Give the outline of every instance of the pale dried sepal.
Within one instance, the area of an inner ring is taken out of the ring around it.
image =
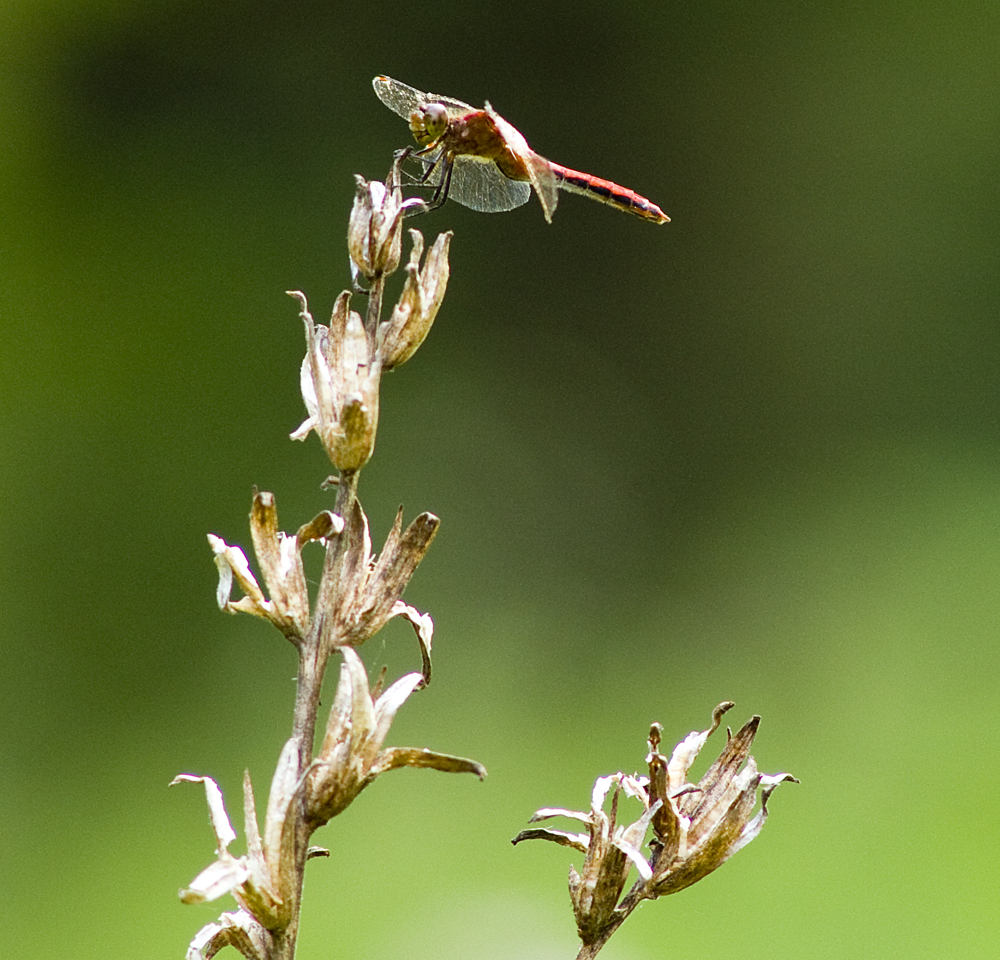
[[[324,637],[336,644],[359,645],[376,633],[394,616],[404,616],[414,627],[421,646],[425,684],[430,674],[430,652],[433,633],[433,621],[410,606],[396,603],[436,534],[440,521],[432,514],[422,513],[402,532],[399,511],[378,559],[372,556],[368,520],[356,499],[348,516],[347,539],[349,545],[340,570],[335,614],[324,621]]]
[[[373,449],[377,424],[381,365],[380,360],[371,358],[368,340],[360,315],[349,309],[350,293],[345,291],[337,298],[329,327],[315,324],[308,310],[305,297],[299,291],[290,294],[300,300],[300,313],[306,333],[307,351],[302,363],[300,376],[302,396],[309,416],[291,435],[293,439],[304,440],[310,431],[315,431],[332,462],[343,472],[356,471],[367,462]]]
[[[389,191],[380,181],[368,182],[356,175],[356,194],[349,220],[348,247],[352,263],[352,271],[356,271],[370,281],[379,276],[391,274],[397,269],[401,255],[401,221],[405,212],[413,204],[400,202],[398,190]]]
[[[220,608],[227,612],[247,611],[268,619],[268,605],[263,593],[251,571],[246,556],[240,548],[228,545],[223,539],[208,533],[207,538],[214,555],[220,578],[217,593],[217,598]],[[245,596],[241,601],[234,603],[229,600],[234,576]]]
[[[431,653],[434,624],[430,614],[421,613],[401,600],[397,600],[393,606],[389,617],[401,616],[408,620],[412,626],[416,634],[421,653],[423,685],[429,685],[431,678]]]
[[[250,520],[251,532],[255,551],[270,597],[273,612],[271,620],[289,639],[300,640],[308,633],[310,620],[308,591],[297,537],[287,535],[279,530],[274,494],[264,491],[256,491],[253,498]]]
[[[267,930],[245,911],[241,909],[234,912],[223,913],[218,920],[203,927],[192,940],[185,954],[185,960],[209,960],[226,946],[233,946],[248,960],[266,960],[270,955],[272,939]]]
[[[439,235],[427,256],[423,269],[419,269],[424,239],[418,230],[410,230],[413,246],[406,270],[407,278],[403,291],[388,323],[380,327],[380,343],[379,354],[386,370],[399,366],[412,356],[427,336],[445,295],[449,275],[448,250],[453,234],[449,232]]]
[[[340,652],[343,660],[337,689],[331,709],[324,741],[307,780],[310,813],[319,822],[325,822],[343,811],[367,784],[368,760],[381,746],[370,743],[369,736],[375,725],[375,705],[372,700],[366,671],[360,658],[350,647],[341,647]]]
[[[387,736],[392,723],[398,710],[413,692],[420,686],[422,679],[421,674],[411,673],[398,679],[379,695],[374,704],[371,727],[366,732],[367,743],[363,753],[364,760],[370,765],[374,763],[376,756]]]
[[[360,315],[350,311],[341,341],[339,378],[338,383],[340,400],[336,413],[338,423],[325,445],[332,462],[343,472],[358,470],[368,461],[373,451],[378,418],[381,364],[378,359],[370,360],[367,336]]]
[[[294,866],[294,851],[293,847],[295,812],[291,807],[299,780],[298,773],[298,740],[293,737],[285,743],[277,764],[270,791],[265,821],[263,853],[270,872],[270,887],[282,900],[287,899],[284,895],[292,881]]]
[[[228,893],[233,893],[249,877],[249,867],[245,858],[233,856],[223,852],[218,859],[198,874],[188,887],[179,891],[179,897],[182,903],[189,905],[212,901]]]
[[[353,713],[354,687],[351,671],[345,662],[341,664],[340,675],[331,708],[324,739],[318,756],[329,762],[333,756],[335,751],[344,748],[349,749],[353,730]]]
[[[412,673],[399,679],[376,698],[372,696],[366,670],[358,654],[351,647],[341,647],[342,663],[341,674],[321,749],[307,779],[308,810],[311,818],[322,824],[343,811],[364,788],[383,772],[405,766],[429,767],[447,772],[472,772],[483,778],[486,770],[474,761],[416,748],[381,748],[400,705],[422,684],[422,674]]]
[[[352,636],[352,642],[359,643],[378,632],[391,617],[402,614],[403,610],[394,610],[396,603],[430,545],[440,525],[439,519],[432,514],[425,512],[416,517],[398,539],[388,540],[375,565],[365,580],[355,627]]]
[[[305,295],[299,291],[285,291],[289,295],[298,300],[300,305],[300,317],[303,321],[307,345],[307,350],[300,369],[300,388],[309,417],[290,435],[293,440],[304,440],[311,430],[316,430],[319,434],[323,429],[322,414],[333,408],[332,380],[325,352],[320,343],[318,331],[326,329],[316,325],[309,311]]]
[[[759,727],[760,717],[753,717],[729,740],[721,755],[708,770],[698,785],[699,789],[677,798],[677,807],[680,813],[690,818],[689,842],[697,843],[704,834],[711,831],[713,822],[721,818],[730,807],[735,796],[743,791],[751,778],[750,769],[756,776],[756,768],[753,758],[749,756],[750,747]]]
[[[313,541],[325,541],[340,535],[344,528],[344,522],[341,517],[328,510],[324,510],[308,523],[300,527],[296,536],[300,549],[305,543]]]
[[[361,599],[374,562],[372,553],[369,523],[359,500],[355,499],[348,514],[344,517],[347,546],[341,563],[337,585],[337,605],[334,615],[326,618],[324,625],[338,643],[348,642],[353,636],[362,605]]]
[[[246,836],[248,855],[251,859],[255,859],[264,862],[263,848],[256,813],[256,808],[251,778],[248,770],[244,770],[243,783],[244,811],[244,825]]]
[[[335,301],[328,328],[317,326],[317,335],[331,374],[332,383],[341,403],[343,397],[357,390],[359,370],[367,366],[369,359],[369,342],[360,315],[350,309],[351,293],[344,290]]]
[[[395,556],[398,550],[402,531],[403,509],[400,505],[394,518],[392,526],[384,542],[382,551],[376,559],[372,568],[372,577],[377,578],[382,577],[385,569],[391,558]],[[367,519],[362,510],[362,518],[364,522],[365,536],[369,536]],[[367,562],[371,565],[370,555]]]
[[[483,765],[473,760],[435,752],[424,748],[387,748],[381,752],[371,768],[372,776],[403,767],[428,768],[451,773],[471,773],[483,781],[488,773]]]
[[[763,797],[761,815],[750,821],[758,790],[765,781],[749,751],[761,720],[753,716],[736,734],[729,737],[723,751],[696,786],[685,783],[678,786],[707,737],[718,727],[721,714],[731,706],[727,701],[716,709],[711,729],[700,734],[692,734],[676,748],[668,764],[659,753],[653,733],[650,742],[650,797],[663,800],[663,810],[652,820],[657,844],[653,861],[654,875],[649,885],[649,895],[655,897],[678,892],[708,875],[759,834],[767,815]],[[766,788],[768,796],[778,783],[796,779],[787,773],[766,777]],[[663,797],[660,793],[665,778],[674,791]],[[661,770],[665,768],[671,772],[665,777]]]
[[[367,673],[360,656],[348,648],[342,648],[341,653],[343,660],[342,668],[346,667],[351,687],[352,703],[351,707],[352,727],[352,752],[362,763],[372,758],[381,746],[380,742],[373,742],[371,736],[376,724],[376,705],[371,694]],[[405,675],[394,685],[399,691],[406,682]]]
[[[207,802],[209,809],[211,825],[216,838],[216,853],[221,855],[235,838],[236,834],[226,811],[221,790],[212,777],[183,774],[179,774],[171,781],[169,787],[181,783],[202,783],[205,789]]]
[[[560,831],[547,828],[531,828],[519,832],[511,842],[515,845],[525,840],[532,839],[545,839],[575,849],[585,854],[589,844],[589,837],[584,834],[572,834],[565,831]]]
[[[245,771],[243,780],[244,816],[249,873],[241,888],[233,892],[237,900],[246,911],[256,918],[268,929],[280,929],[286,921],[287,913],[283,901],[272,886],[271,874],[265,859],[262,842],[257,821],[254,797],[249,771]]]

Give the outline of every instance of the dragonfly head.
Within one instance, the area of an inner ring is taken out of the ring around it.
[[[425,147],[437,139],[446,131],[448,124],[448,115],[445,106],[440,103],[430,103],[422,106],[413,112],[410,117],[410,129],[416,141]]]

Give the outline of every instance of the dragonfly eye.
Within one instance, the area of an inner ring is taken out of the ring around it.
[[[446,107],[439,103],[430,103],[421,107],[410,116],[410,127],[414,137],[419,143],[426,145],[441,136],[447,128],[448,118]]]

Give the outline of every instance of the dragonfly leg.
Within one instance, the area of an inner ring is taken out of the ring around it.
[[[412,147],[408,147],[395,151],[393,155],[394,159],[387,184],[389,188],[406,185],[411,186],[433,186],[426,182],[436,167],[436,163],[428,160],[420,159],[422,151],[414,151]],[[415,161],[419,159],[425,170],[420,175],[414,174],[403,168],[403,163],[409,159]]]
[[[444,155],[437,163],[444,163],[443,174],[434,195],[428,203],[428,209],[435,209],[443,205],[447,199],[450,187],[453,168],[453,163],[448,161]]]
[[[435,186],[434,194],[419,207],[405,213],[406,217],[423,214],[438,208],[444,204],[447,198],[451,180],[453,165],[445,155],[436,158],[433,162],[429,162],[421,176],[412,178],[413,186]],[[440,168],[441,174],[438,183],[434,184],[432,178]],[[411,155],[418,159],[424,151],[419,151]]]

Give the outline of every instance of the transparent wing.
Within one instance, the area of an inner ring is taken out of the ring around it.
[[[485,110],[493,122],[495,128],[510,152],[522,162],[531,185],[535,190],[543,209],[544,218],[550,223],[558,201],[558,181],[550,162],[533,151],[519,131],[500,116],[487,101],[485,105]],[[525,193],[525,201],[530,195],[530,188]]]
[[[504,176],[493,162],[470,156],[457,156],[455,160],[448,196],[468,208],[481,212],[504,212],[525,204],[531,196],[531,186],[528,182],[511,180]]]
[[[481,212],[505,212],[522,205],[530,199],[531,185],[526,181],[512,181],[501,173],[493,162],[475,157],[461,155],[454,158],[448,197],[469,208]],[[423,184],[432,188],[439,187],[446,165],[440,161],[440,150],[427,155],[409,158],[422,164],[424,176]]]
[[[455,99],[423,92],[386,76],[378,76],[373,79],[373,87],[380,100],[390,109],[405,120],[409,121],[411,114],[420,107],[430,103],[440,103],[445,106],[450,116],[460,115],[477,109],[470,105]]]

